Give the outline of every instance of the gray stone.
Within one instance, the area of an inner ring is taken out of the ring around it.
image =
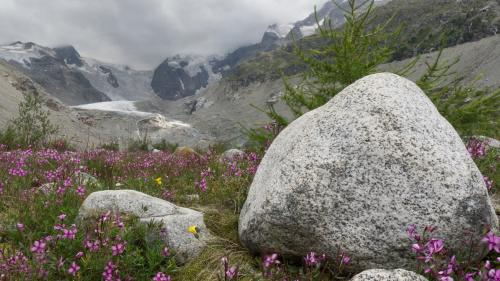
[[[49,193],[55,192],[56,188],[57,188],[55,183],[45,183],[39,187],[39,190],[46,194],[51,194]]]
[[[481,239],[484,225],[498,229],[498,222],[481,175],[455,130],[439,113],[427,96],[412,82],[394,74],[382,73],[365,77],[347,88],[322,107],[307,113],[290,124],[273,142],[259,166],[240,216],[239,231],[241,242],[254,252],[276,251],[286,255],[303,256],[311,250],[333,256],[337,254],[339,247],[352,257],[352,268],[357,271],[373,268],[413,268],[415,262],[405,230],[410,223],[423,227],[429,225],[437,226],[439,230],[436,234],[453,250],[461,248],[470,236],[464,235],[465,230],[471,230],[474,241]]]
[[[183,208],[166,201],[132,190],[103,191],[95,192],[87,197],[80,208],[78,217],[80,221],[89,218],[94,217],[106,211],[110,210],[124,214],[137,216],[141,222],[148,223],[153,221],[162,225],[166,230],[165,241],[170,248],[175,251],[177,263],[184,263],[198,255],[202,250],[211,236],[205,226],[202,213],[187,208]],[[187,231],[190,226],[196,226],[198,230],[198,238],[191,233]]]
[[[186,196],[186,199],[189,201],[199,201],[200,199],[200,198],[199,194],[190,194]]]
[[[97,179],[89,174],[83,172],[79,172],[74,174],[75,179],[77,184],[87,186],[93,185],[96,186],[99,184]],[[49,194],[56,191],[57,189],[58,184],[54,182],[50,182],[52,183],[47,183],[43,184],[39,187],[39,191],[40,190],[46,194]]]
[[[360,273],[353,277],[350,281],[427,281],[429,280],[420,275],[413,272],[400,269],[393,270],[375,269],[370,269],[372,270],[367,270]]]
[[[245,155],[245,152],[241,150],[237,149],[229,149],[222,154],[221,159],[222,160],[228,160],[230,161],[235,159],[239,157],[241,158],[242,157]]]
[[[500,194],[497,192],[496,192],[492,194],[491,199],[493,205],[498,218],[499,215],[500,217]]]
[[[487,146],[491,148],[500,148],[500,141],[496,139],[484,136],[473,136],[473,138],[476,138],[486,143]]]
[[[98,184],[98,180],[93,176],[89,174],[82,172],[75,174],[75,176],[77,179],[79,184],[87,186],[88,185],[96,185]]]

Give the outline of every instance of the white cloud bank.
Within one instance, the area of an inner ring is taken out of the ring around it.
[[[7,43],[15,41],[30,41],[51,47],[71,43],[82,55],[114,63],[127,64],[144,69],[152,69],[168,56],[176,54],[198,54],[205,55],[226,53],[242,45],[258,42],[269,24],[294,22],[305,17],[313,11],[314,5],[320,6],[328,0],[0,0],[0,43]]]

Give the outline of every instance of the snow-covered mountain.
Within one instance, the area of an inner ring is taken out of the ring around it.
[[[112,100],[148,100],[156,97],[150,84],[152,79],[153,71],[138,71],[124,65],[119,65],[103,62],[90,58],[81,57],[77,51],[72,45],[54,48],[60,59],[64,61],[66,65],[72,69],[80,72],[89,80],[93,87],[106,94]]]
[[[289,23],[291,24],[276,24],[270,25],[267,29],[264,34],[261,42],[264,43],[273,43],[277,41],[285,39],[290,32],[294,27],[294,24]]]
[[[71,46],[66,46],[50,48],[31,43],[16,42],[11,44],[0,46],[0,58],[8,62],[42,86],[49,93],[68,105],[76,105],[114,100],[149,100],[157,98],[151,86],[151,82],[153,75],[153,71],[137,71],[126,66],[104,63],[94,59],[81,57],[77,50]]]
[[[52,49],[45,47],[40,46],[30,42],[24,43],[18,41],[11,44],[5,45],[0,45],[0,57],[5,60],[9,62],[16,63],[26,68],[32,68],[32,59],[40,59],[45,56],[51,56],[55,58],[56,54]]]
[[[67,105],[74,105],[93,102],[100,102],[110,100],[106,94],[94,88],[81,72],[72,69],[60,58],[55,50],[30,42],[26,43],[18,42],[0,46],[0,58],[6,61],[39,84],[49,93]]]
[[[130,67],[105,63],[89,58],[83,58],[84,65],[78,68],[92,84],[95,87],[101,91],[106,93],[112,100],[148,100],[156,97],[151,86],[151,82],[153,75],[153,71],[138,71],[130,68]]]
[[[316,19],[314,13],[303,20],[293,23],[289,23],[275,24],[271,25],[265,30],[261,41],[252,45],[242,46],[222,57],[178,56],[168,58],[155,70],[152,82],[152,87],[155,93],[163,99],[174,100],[195,94],[212,83],[222,78],[232,74],[232,71],[237,65],[246,60],[257,56],[262,53],[272,51],[280,47],[292,42],[292,34],[297,39],[311,35],[316,31]],[[320,19],[330,18],[335,26],[340,25],[344,22],[343,13],[336,5],[329,1],[317,12]],[[340,5],[347,5],[343,3]]]
[[[157,67],[152,78],[151,85],[156,94],[163,99],[170,100],[175,100],[184,97],[193,95],[210,84],[219,80],[222,76],[214,71],[213,62],[217,59],[213,57],[195,56],[177,56],[168,58]]]
[[[150,100],[160,98],[166,100],[174,100],[193,95],[222,78],[231,75],[233,70],[242,62],[291,43],[293,38],[298,39],[315,34],[317,27],[316,18],[323,22],[327,19],[331,20],[332,26],[339,26],[344,23],[343,12],[333,2],[329,1],[315,13],[310,14],[307,18],[293,23],[283,23],[270,25],[263,35],[261,42],[251,45],[241,47],[222,57],[209,57],[190,55],[179,55],[167,58],[154,71],[138,71],[126,66],[106,63],[90,58],[81,57],[77,50],[71,46],[65,46],[50,48],[31,43],[16,42],[12,44],[0,46],[0,58],[12,64],[43,87],[50,93],[67,105],[77,105],[109,101],[131,101]],[[383,4],[390,0],[376,0],[377,4]],[[338,5],[344,7],[348,4],[344,1]]]

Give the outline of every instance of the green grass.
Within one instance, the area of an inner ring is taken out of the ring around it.
[[[121,153],[112,151],[90,152],[37,152],[28,157],[23,151],[12,152],[0,152],[0,180],[4,185],[0,207],[0,248],[6,256],[20,250],[28,257],[31,266],[36,267],[36,256],[29,250],[33,243],[49,235],[58,235],[53,226],[62,222],[56,217],[62,213],[67,214],[64,223],[68,227],[75,222],[79,207],[84,198],[75,193],[77,185],[75,177],[65,193],[43,192],[33,186],[39,185],[46,172],[59,169],[63,175],[55,186],[63,186],[64,180],[83,164],[89,172],[97,176],[98,183],[86,185],[86,194],[103,189],[128,188],[135,189],[160,198],[165,198],[165,191],[171,192],[167,199],[177,204],[204,212],[205,224],[214,237],[200,255],[184,265],[177,265],[171,257],[163,257],[160,252],[165,245],[159,240],[153,243],[145,240],[149,233],[158,231],[157,226],[138,224],[135,218],[121,217],[127,227],[122,231],[111,225],[104,228],[104,233],[109,237],[120,235],[127,244],[125,254],[119,257],[112,256],[109,250],[93,254],[82,247],[83,241],[96,225],[94,219],[80,225],[75,240],[66,240],[50,247],[50,264],[55,267],[58,257],[64,257],[67,261],[61,270],[49,269],[51,278],[59,280],[74,280],[67,272],[70,261],[76,261],[81,267],[77,280],[98,280],[107,262],[111,260],[118,265],[122,276],[130,275],[140,280],[149,280],[158,271],[166,272],[177,280],[218,280],[222,271],[221,257],[227,257],[231,265],[238,266],[240,271],[240,280],[264,280],[261,265],[261,258],[252,254],[240,244],[238,236],[238,223],[239,213],[252,179],[252,173],[235,173],[239,168],[242,172],[259,162],[242,158],[233,166],[219,160],[220,154],[212,151],[198,156],[192,155],[178,156],[168,153],[155,154],[142,152],[134,153]],[[494,192],[498,193],[500,149],[489,148],[486,156],[476,159],[478,166],[483,173],[495,181]],[[9,175],[8,169],[22,157],[26,157],[25,168],[30,172],[27,176],[17,177]],[[196,183],[200,181],[201,173],[209,168],[211,172],[207,179],[207,191],[201,191]],[[287,272],[301,275],[303,269],[300,264],[284,262]],[[10,277],[14,280],[38,280],[35,276],[18,275]],[[79,261],[73,257],[79,250],[86,253]],[[15,227],[18,222],[23,222],[25,230],[21,232]],[[326,275],[313,280],[330,280],[334,276]],[[155,179],[162,176],[162,183],[158,184]],[[138,170],[137,164],[145,166]],[[116,187],[116,183],[122,183],[121,187]]]

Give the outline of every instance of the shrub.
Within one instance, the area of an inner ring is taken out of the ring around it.
[[[3,132],[0,132],[0,144],[4,145],[5,147],[9,149],[13,149],[19,147],[19,145],[17,142],[17,135],[13,127],[12,126],[8,126]]]
[[[49,112],[43,109],[41,96],[36,92],[31,93],[25,93],[24,98],[19,105],[19,116],[11,121],[5,132],[1,134],[1,142],[11,147],[26,147],[30,146],[35,147],[40,147],[48,142],[49,138],[57,132],[58,130],[56,126],[52,125],[49,119]]]
[[[374,0],[369,0],[347,0],[348,9],[342,9],[338,4],[338,8],[344,10],[345,16],[345,24],[341,29],[333,27],[330,20],[322,24],[317,17],[318,36],[329,43],[315,49],[303,50],[299,44],[295,44],[295,53],[298,59],[308,67],[302,75],[302,81],[297,87],[291,84],[284,78],[285,90],[284,100],[296,117],[303,114],[305,110],[312,110],[324,104],[350,84],[367,75],[375,72],[380,64],[387,62],[393,54],[400,28],[393,32],[387,32],[386,27],[392,20],[367,28],[373,25],[373,19]],[[279,118],[271,107],[269,114],[279,125],[288,125],[284,118]]]
[[[323,105],[349,85],[361,78],[376,71],[379,65],[389,61],[395,51],[395,47],[401,28],[389,33],[386,29],[391,19],[381,24],[375,24],[373,15],[374,5],[374,0],[347,0],[347,10],[337,4],[338,8],[343,10],[345,15],[345,23],[342,28],[333,27],[330,19],[322,23],[316,16],[318,34],[314,35],[328,43],[312,49],[302,49],[298,41],[294,44],[294,52],[301,65],[306,65],[306,69],[301,76],[301,82],[297,85],[291,84],[286,77],[283,78],[285,89],[284,101],[296,118],[307,112]],[[267,146],[278,133],[260,129],[254,129],[247,132],[251,142]],[[267,108],[264,112],[272,119],[275,126],[280,130],[287,126],[290,121],[274,109],[273,104],[269,103]]]

